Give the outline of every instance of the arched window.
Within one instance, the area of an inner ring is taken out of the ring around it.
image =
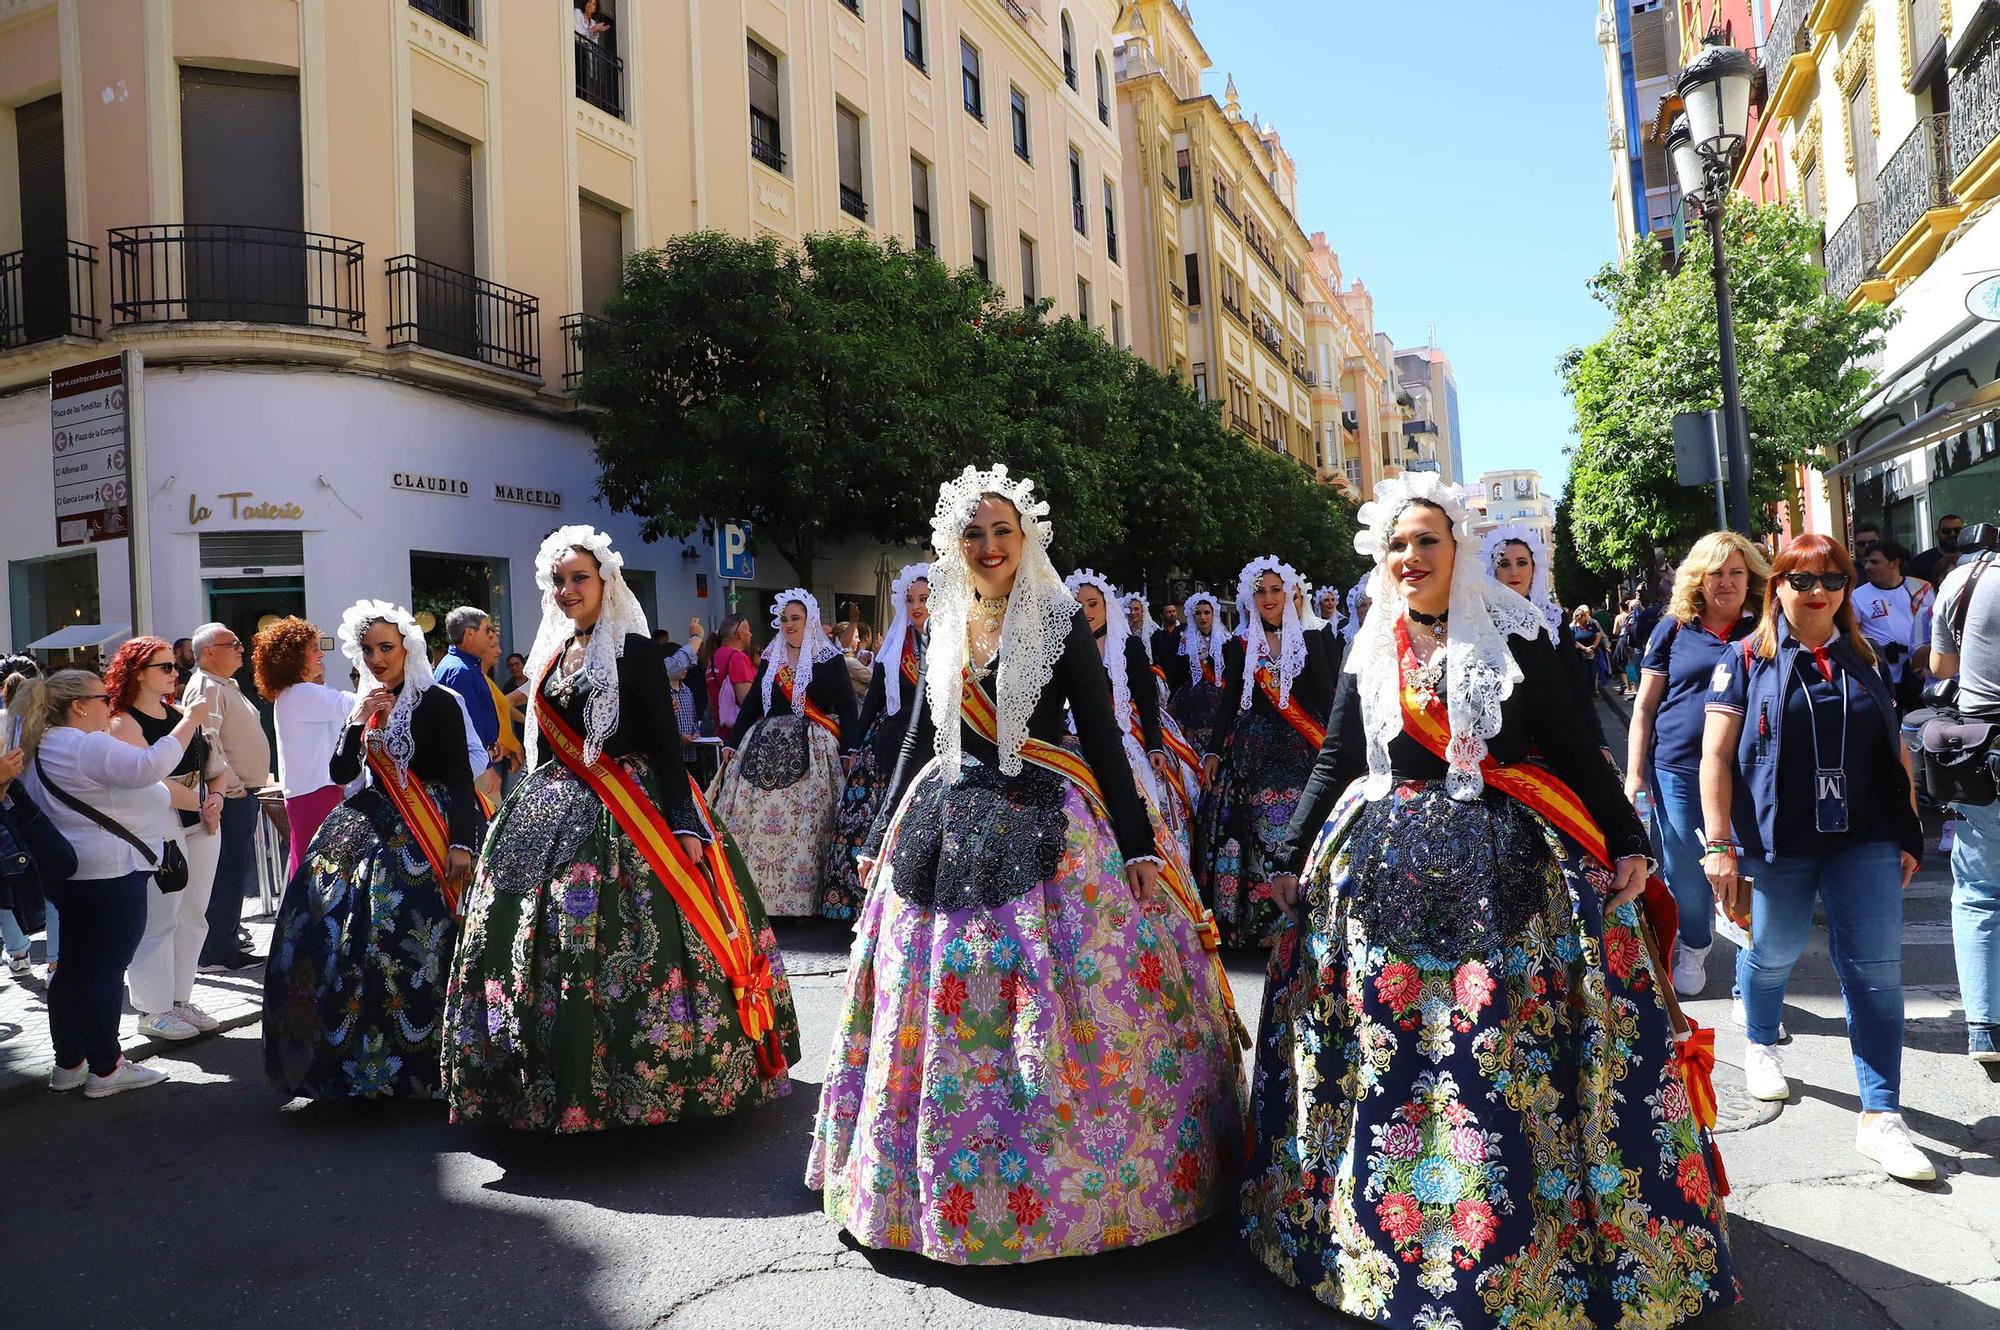
[[[1079,73],[1076,55],[1075,36],[1072,22],[1069,14],[1067,10],[1061,13],[1060,24],[1063,63],[1066,82],[1072,90],[1077,90],[1079,81]]]
[[[1095,67],[1098,114],[1101,123],[1109,126],[1110,105],[1110,88],[1104,56],[1100,51],[1095,58]]]

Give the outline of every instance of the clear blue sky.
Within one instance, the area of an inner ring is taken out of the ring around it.
[[[1377,324],[1403,347],[1427,342],[1432,324],[1457,376],[1467,471],[1533,465],[1555,493],[1566,474],[1572,415],[1554,368],[1564,348],[1600,336],[1609,320],[1583,283],[1615,255],[1602,67],[1593,7],[1579,0],[1524,7],[1462,0],[1190,0],[1196,31],[1215,64],[1203,86],[1220,101],[1233,72],[1244,112],[1276,126],[1299,168],[1301,226],[1327,232],[1348,281],[1361,278],[1374,295]]]

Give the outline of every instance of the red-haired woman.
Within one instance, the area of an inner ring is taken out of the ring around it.
[[[1902,893],[1919,863],[1922,835],[1892,693],[1867,639],[1857,629],[1847,592],[1856,577],[1846,548],[1821,534],[1806,534],[1791,541],[1773,563],[1758,629],[1724,655],[1711,680],[1702,750],[1703,868],[1725,908],[1752,916],[1752,945],[1737,958],[1737,982],[1747,1039],[1744,1069],[1752,1096],[1783,1101],[1790,1093],[1777,1046],[1787,981],[1810,935],[1815,896],[1826,909],[1833,962],[1842,990],[1862,1109],[1856,1147],[1895,1177],[1918,1182],[1935,1178],[1934,1167],[1911,1139],[1898,1108],[1905,1003],[1901,967]]]
[[[258,631],[252,642],[252,662],[258,691],[271,705],[277,735],[278,777],[285,799],[289,836],[287,879],[296,874],[302,858],[319,826],[341,801],[344,789],[329,776],[329,765],[356,705],[356,693],[329,688],[323,683],[324,658],[319,627],[298,617],[285,617]]]
[[[137,1010],[138,1033],[182,1041],[216,1029],[217,1021],[191,1001],[198,959],[208,930],[206,911],[219,860],[223,762],[198,730],[164,784],[176,816],[173,823],[188,863],[188,884],[177,893],[156,889],[146,892],[146,927],[125,975],[132,1003]],[[121,645],[107,668],[104,681],[111,712],[110,735],[141,749],[148,749],[179,727],[184,713],[169,699],[176,694],[177,673],[171,644],[157,637],[138,637]]]

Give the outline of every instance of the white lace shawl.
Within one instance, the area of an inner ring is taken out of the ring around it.
[[[1315,588],[1311,580],[1301,577],[1295,602],[1302,627],[1305,631],[1316,631],[1326,626],[1327,621],[1317,613]]]
[[[620,723],[617,662],[623,656],[627,635],[651,636],[646,617],[622,573],[623,561],[607,535],[586,525],[562,526],[545,539],[536,555],[535,582],[541,592],[541,619],[526,667],[530,688],[539,690],[548,669],[562,654],[577,630],[555,600],[554,567],[574,550],[586,552],[595,559],[605,586],[598,616],[587,641],[579,670],[557,684],[563,688],[588,687],[585,709],[585,761],[595,762]],[[540,764],[538,715],[532,695],[527,706],[523,737],[527,770],[534,770]]]
[[[1239,577],[1236,601],[1239,618],[1238,634],[1245,644],[1245,665],[1238,712],[1248,710],[1256,689],[1255,674],[1259,664],[1268,657],[1261,617],[1255,602],[1255,588],[1263,573],[1276,573],[1283,581],[1283,618],[1279,633],[1279,654],[1275,663],[1280,707],[1288,704],[1292,686],[1306,662],[1304,627],[1298,614],[1294,594],[1301,577],[1292,567],[1274,556],[1263,556],[1245,565]]]
[[[928,581],[930,574],[930,563],[913,563],[903,567],[892,583],[890,597],[893,608],[893,620],[874,657],[885,671],[884,713],[894,716],[900,711],[901,697],[898,681],[903,651],[911,629],[906,600],[910,588],[918,581]]]
[[[765,714],[769,715],[775,679],[780,668],[788,664],[793,665],[793,682],[788,694],[794,714],[803,715],[805,695],[815,664],[842,654],[826,633],[816,597],[803,588],[794,587],[778,593],[773,608],[771,626],[778,631],[762,654],[766,667],[761,684],[761,699]],[[782,615],[786,606],[793,603],[801,605],[806,612],[806,621],[795,664],[792,651],[786,646],[781,626]]]
[[[1149,663],[1154,663],[1153,652],[1153,639],[1160,626],[1154,619],[1143,594],[1138,592],[1118,593],[1108,598],[1108,603],[1115,603],[1122,616],[1129,613],[1130,606],[1135,602],[1142,608],[1142,627],[1138,638]],[[1125,624],[1127,635],[1132,635],[1128,620]]]
[[[1126,644],[1131,635],[1123,612],[1124,602],[1106,577],[1091,569],[1079,569],[1064,579],[1064,587],[1075,598],[1084,585],[1094,586],[1105,601],[1105,629],[1101,645],[1101,659],[1111,685],[1116,723],[1122,733],[1133,702],[1126,663]]]
[[[1347,593],[1345,619],[1342,629],[1343,640],[1351,647],[1354,642],[1366,615],[1363,609],[1363,602],[1369,598],[1368,588],[1373,572],[1364,575]]]
[[[1372,606],[1343,667],[1356,675],[1369,768],[1363,792],[1370,801],[1387,796],[1393,784],[1387,745],[1404,729],[1395,625],[1403,621],[1407,600],[1386,575],[1384,561],[1391,532],[1403,512],[1417,499],[1434,503],[1448,514],[1456,547],[1448,610],[1449,622],[1443,689],[1451,732],[1446,751],[1446,793],[1460,802],[1476,799],[1485,787],[1479,765],[1501,723],[1501,706],[1522,674],[1508,647],[1509,636],[1531,637],[1547,629],[1541,612],[1524,598],[1491,580],[1463,491],[1429,472],[1403,474],[1377,484],[1375,500],[1361,507],[1356,549],[1376,561],[1368,583]]]
[[[1203,660],[1210,662],[1219,680],[1223,669],[1223,647],[1230,635],[1224,625],[1220,606],[1215,597],[1206,591],[1189,596],[1183,607],[1183,628],[1180,640],[1180,653],[1189,660],[1192,678],[1200,680]],[[1195,607],[1205,602],[1212,610],[1211,631],[1204,636],[1195,625]]]
[[[1487,534],[1482,545],[1482,560],[1490,578],[1499,583],[1494,571],[1505,544],[1519,542],[1528,548],[1534,568],[1528,600],[1541,609],[1550,627],[1552,639],[1556,636],[1563,621],[1563,612],[1552,591],[1552,568],[1545,543],[1537,529],[1519,524],[1507,524],[1497,528]]]
[[[983,494],[1001,495],[1018,510],[1024,547],[1003,623],[996,693],[999,763],[1003,774],[1020,774],[1029,720],[1062,655],[1077,606],[1047,554],[1053,531],[1047,520],[1048,504],[1034,498],[1032,478],[1012,479],[1003,464],[983,470],[968,466],[958,477],[942,485],[932,521],[932,625],[927,697],[935,725],[935,749],[943,774],[954,783],[962,776],[962,672],[967,663],[966,627],[974,593],[960,539]]]
[[[1337,587],[1321,587],[1312,592],[1309,598],[1309,604],[1314,616],[1321,624],[1338,626],[1341,622],[1340,595]]]
[[[407,609],[386,601],[361,600],[344,612],[336,636],[341,651],[365,680],[372,677],[365,662],[361,639],[374,623],[389,623],[399,628],[406,653],[403,688],[380,728],[383,746],[402,779],[406,781],[414,750],[412,716],[421,697],[435,682],[423,632]]]

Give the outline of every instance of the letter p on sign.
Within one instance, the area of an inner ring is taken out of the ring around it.
[[[748,523],[740,521],[722,521],[717,524],[716,537],[717,576],[726,580],[750,580],[754,578],[754,557],[748,545],[750,528]]]

